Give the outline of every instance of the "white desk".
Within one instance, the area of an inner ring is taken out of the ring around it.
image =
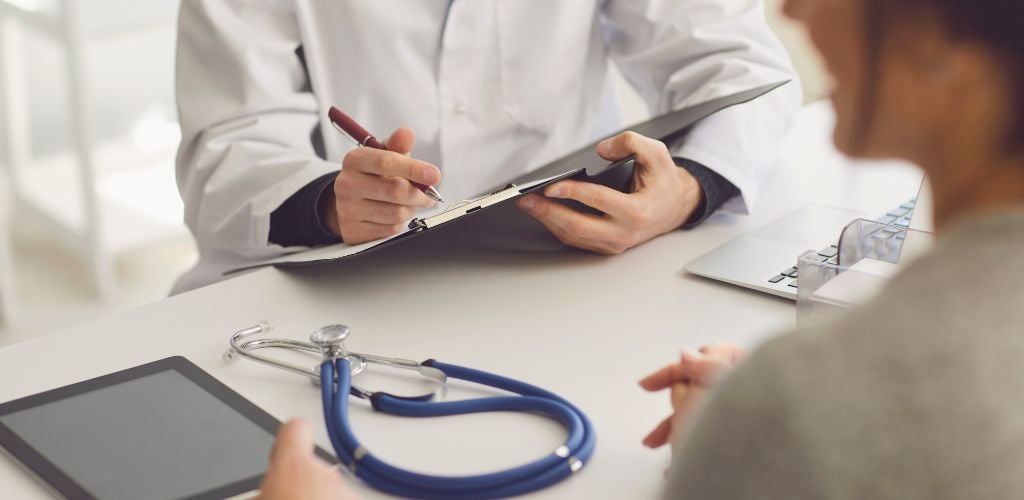
[[[642,375],[675,359],[682,346],[721,342],[752,344],[794,321],[795,311],[789,302],[683,274],[684,263],[736,235],[764,224],[809,201],[881,213],[914,195],[921,175],[905,166],[858,168],[842,162],[830,146],[830,109],[820,105],[807,108],[787,148],[787,164],[765,188],[757,216],[716,218],[695,231],[672,233],[617,257],[608,258],[572,251],[549,254],[501,252],[466,252],[448,248],[428,249],[402,259],[373,259],[347,265],[286,272],[266,270],[0,350],[0,400],[5,401],[175,354],[184,355],[277,417],[303,416],[316,424],[320,445],[327,445],[317,390],[299,377],[247,361],[225,366],[220,358],[230,333],[269,317],[279,325],[278,334],[301,338],[320,325],[341,321],[352,326],[351,350],[417,359],[433,358],[488,370],[538,384],[571,399],[592,417],[599,435],[596,456],[578,476],[537,495],[546,498],[655,498],[660,490],[669,452],[644,449],[639,440],[669,411],[666,396],[645,394],[635,383]],[[370,414],[365,405],[356,405],[353,424],[369,449],[385,459],[429,472],[468,473],[511,465],[550,452],[562,438],[559,427],[533,416],[491,415],[419,421]],[[7,498],[32,498],[44,492],[10,462],[0,461],[0,483]],[[359,488],[365,498],[378,494]]]

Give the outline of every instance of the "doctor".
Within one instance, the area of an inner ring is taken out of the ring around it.
[[[608,70],[614,61],[656,115],[764,84],[794,78],[785,51],[766,25],[761,0],[470,0],[281,1],[253,3],[234,0],[183,0],[180,11],[177,62],[177,89],[182,139],[177,161],[177,180],[186,208],[185,218],[199,246],[201,260],[176,286],[177,292],[215,282],[226,270],[304,247],[337,242],[360,243],[398,232],[417,209],[433,203],[408,181],[436,186],[449,202],[470,197],[623,127]],[[790,84],[764,98],[722,112],[700,123],[684,141],[667,146],[629,133],[606,143],[598,151],[608,158],[635,152],[640,158],[632,194],[566,181],[519,203],[567,244],[603,253],[617,253],[676,228],[698,224],[717,210],[744,212],[755,203],[758,184],[777,160],[778,146],[797,112],[800,90]],[[390,151],[356,149],[323,118],[334,104],[386,140]],[[607,215],[598,217],[570,210],[548,198],[572,198],[598,209]]]

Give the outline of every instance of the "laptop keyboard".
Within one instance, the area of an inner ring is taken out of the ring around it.
[[[885,233],[880,237],[901,239],[905,237],[905,229],[909,228],[917,200],[914,198],[881,216],[876,218],[875,221],[884,224],[905,228],[901,231],[890,228],[884,228],[878,232]],[[795,292],[798,287],[798,268],[791,267],[768,279],[769,283],[788,286]],[[818,251],[816,258],[823,262],[834,265],[838,265],[838,256],[839,250],[837,245],[833,244]]]

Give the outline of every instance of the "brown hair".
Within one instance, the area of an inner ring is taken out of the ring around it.
[[[866,78],[862,105],[865,111],[858,135],[860,141],[864,141],[872,121],[877,98],[876,89],[880,77],[878,66],[887,34],[898,28],[900,19],[909,16],[934,15],[944,26],[951,37],[967,40],[989,49],[1005,66],[1011,87],[1011,96],[1015,119],[1007,139],[1013,148],[1024,148],[1024,0],[864,0],[864,23],[867,43],[866,58]]]

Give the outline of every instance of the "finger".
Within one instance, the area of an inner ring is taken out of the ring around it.
[[[687,366],[687,372],[690,377],[692,383],[707,386],[713,384],[721,372],[733,365],[729,358],[722,354],[723,350],[705,346],[701,348],[699,353],[689,350],[685,350],[681,355],[681,364]]]
[[[437,184],[441,179],[441,172],[437,167],[429,163],[394,152],[374,149],[364,147],[351,150],[343,159],[342,168],[375,175],[397,177],[428,185]]]
[[[649,391],[656,391],[665,389],[676,383],[691,383],[701,375],[703,357],[691,348],[684,348],[680,357],[680,362],[669,365],[646,377],[640,381],[641,386]]]
[[[743,359],[746,355],[746,350],[740,347],[730,344],[716,344],[709,349],[709,353],[726,361],[733,364],[737,363]]]
[[[618,160],[636,154],[638,166],[649,167],[662,164],[667,158],[671,164],[671,156],[663,142],[643,136],[631,131],[627,131],[599,143],[597,147],[597,153],[607,160]]]
[[[614,223],[602,217],[589,214],[584,214],[563,205],[536,195],[527,195],[517,202],[518,206],[543,224],[559,240],[568,245],[596,252],[611,254],[620,253],[629,247],[621,241]]]
[[[678,401],[673,401],[675,411],[673,417],[673,421],[668,438],[669,442],[678,442],[679,435],[683,430],[687,428],[688,419],[692,418],[695,408],[707,398],[708,389],[700,386],[691,385],[686,387],[685,395]]]
[[[664,367],[642,379],[639,383],[642,388],[650,392],[659,391],[668,388],[677,383],[684,383],[689,382],[688,373],[683,365],[676,363]]]
[[[712,346],[704,346],[699,350],[704,356],[704,365],[700,367],[699,374],[696,378],[699,383],[708,385],[714,382],[718,374],[740,362],[746,355],[746,351],[739,347],[729,344],[717,344]]]
[[[746,358],[747,354],[747,350],[737,346],[732,346],[731,353],[731,360],[734,364],[739,362]]]
[[[674,416],[670,416],[665,419],[652,431],[643,439],[642,444],[650,448],[657,448],[667,444],[671,432]]]
[[[347,172],[343,171],[336,182],[336,198],[342,201],[368,199],[400,205],[428,208],[436,203],[424,194],[407,180],[399,177],[387,177],[359,172]]]
[[[744,354],[744,350],[736,345],[722,343],[708,346],[703,346],[700,350],[702,354],[721,356],[728,359],[736,359]]]
[[[733,366],[732,362],[724,358],[716,356],[711,356],[706,358],[703,362],[700,374],[695,379],[698,385],[707,386],[714,384],[722,373]]]
[[[674,383],[671,387],[669,396],[671,404],[674,410],[677,411],[684,407],[686,402],[686,398],[690,395],[692,385],[681,383]]]
[[[684,420],[689,417],[695,407],[703,401],[707,394],[709,389],[705,387],[692,385],[686,387],[685,393],[681,391],[682,396],[679,401],[673,401],[679,405],[675,407],[675,427],[682,428]]]
[[[342,208],[346,216],[361,222],[367,222],[384,225],[393,225],[407,223],[415,214],[415,207],[380,201],[366,199],[345,203]]]
[[[384,145],[389,150],[404,155],[408,155],[412,150],[414,146],[416,137],[412,129],[405,127],[400,127],[392,133],[390,137],[384,141]]]
[[[635,211],[634,202],[629,195],[608,187],[592,183],[570,180],[566,180],[555,184],[545,189],[545,195],[550,198],[573,199],[614,217]]]
[[[691,363],[698,362],[703,359],[704,355],[705,355],[704,348],[698,351],[690,347],[684,347],[680,352],[680,361],[684,363]]]
[[[272,450],[270,459],[271,463],[279,460],[283,457],[290,456],[300,456],[306,454],[312,454],[314,448],[313,437],[308,425],[303,421],[298,419],[294,419],[282,425],[279,430]]]

